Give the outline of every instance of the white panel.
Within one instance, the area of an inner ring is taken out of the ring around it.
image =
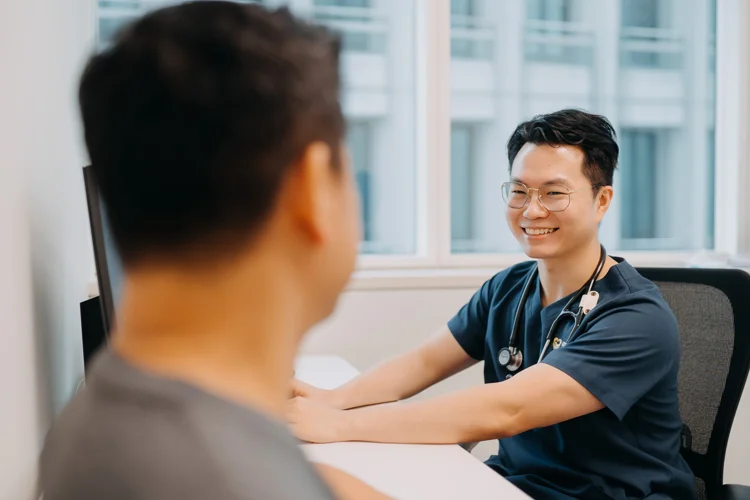
[[[625,69],[620,72],[621,84],[620,88],[622,97],[624,100],[657,102],[661,100],[684,104],[680,102],[685,98],[685,90],[683,86],[683,75],[677,71],[650,69]]]
[[[591,69],[585,66],[545,63],[528,63],[526,70],[527,74],[526,88],[522,90],[535,99],[550,95],[561,96],[567,102],[577,97],[588,99],[592,92],[593,78]],[[553,86],[549,84],[555,82]]]
[[[0,133],[4,140],[0,152],[0,340],[0,396],[3,402],[0,417],[0,499],[27,500],[37,498],[36,483],[38,455],[52,415],[72,394],[83,371],[80,327],[79,302],[87,298],[87,286],[93,267],[81,169],[84,161],[80,146],[80,132],[75,95],[83,57],[89,53],[95,25],[90,1],[48,2],[40,0],[4,3],[0,20],[0,57],[3,75],[0,81]]]
[[[387,65],[387,58],[381,55],[347,52],[342,52],[342,78],[344,86],[348,89],[363,89],[383,91],[386,87],[388,82]]]
[[[495,69],[493,63],[481,61],[474,61],[452,60],[451,65],[451,88],[453,92],[474,92],[479,93],[483,92],[490,93],[494,92],[496,87],[495,77]]]
[[[497,111],[496,108],[496,101],[491,94],[482,94],[478,93],[474,94],[463,94],[454,92],[451,99],[451,118],[458,121],[480,122],[495,120]]]
[[[370,119],[383,118],[388,115],[389,101],[389,97],[387,93],[381,90],[363,91],[354,90],[344,94],[342,100],[343,109],[346,116],[359,119]]]
[[[684,106],[680,104],[676,104],[653,102],[646,102],[642,103],[630,103],[626,106],[622,106],[620,113],[620,126],[628,128],[679,128],[684,126],[686,118]]]

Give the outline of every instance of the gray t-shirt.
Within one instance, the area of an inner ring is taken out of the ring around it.
[[[40,478],[45,500],[198,500],[268,500],[285,499],[332,500],[334,495],[304,456],[297,441],[283,425],[258,412],[212,395],[188,384],[147,373],[131,365],[111,351],[103,350],[88,371],[85,388],[75,396],[56,421],[47,437],[40,464]]]

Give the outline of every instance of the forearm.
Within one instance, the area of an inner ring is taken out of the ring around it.
[[[489,384],[423,401],[385,405],[348,411],[341,432],[341,441],[363,441],[397,443],[451,444],[500,438],[513,435],[515,431],[517,411],[512,404],[503,405],[498,395],[499,384]]]
[[[431,385],[432,381],[424,361],[417,351],[412,351],[388,360],[334,391],[339,402],[338,406],[342,409],[347,409],[396,401],[408,398],[420,392]]]
[[[303,398],[294,398],[287,418],[299,439],[312,442],[361,441],[395,443],[453,444],[506,438],[533,429],[546,427],[603,409],[605,405],[578,382],[564,372],[542,362],[524,370],[508,381],[486,384],[426,400],[395,403],[343,411]]]
[[[438,382],[467,368],[477,362],[469,357],[455,339],[446,325],[437,331],[419,347],[386,362],[335,391],[339,403],[335,406],[345,409],[401,400],[409,398]]]

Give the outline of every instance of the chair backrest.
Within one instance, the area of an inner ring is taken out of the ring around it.
[[[657,285],[677,318],[682,344],[679,383],[680,410],[683,421],[683,445],[682,452],[696,476],[696,485],[701,499],[708,498],[722,485],[725,455],[731,428],[750,366],[750,273],[735,269],[651,268],[638,268],[639,273]]]

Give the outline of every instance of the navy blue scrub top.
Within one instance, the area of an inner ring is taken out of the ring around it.
[[[696,499],[693,474],[679,452],[682,425],[678,405],[679,334],[676,319],[658,289],[621,258],[615,258],[618,264],[593,286],[600,295],[598,304],[584,319],[578,332],[571,342],[556,349],[550,348],[542,361],[563,371],[581,384],[604,404],[605,409],[558,424],[499,440],[499,451],[485,462],[535,499],[662,499]],[[532,269],[533,262],[524,262],[497,274],[485,283],[448,323],[449,329],[467,354],[483,362],[485,383],[504,381],[508,373],[498,362],[498,352],[508,345],[514,317],[524,284]],[[569,300],[570,295],[542,309],[538,276],[525,304],[519,337],[524,369],[536,363],[550,325]],[[572,321],[565,320],[557,332],[564,343],[572,327]]]

